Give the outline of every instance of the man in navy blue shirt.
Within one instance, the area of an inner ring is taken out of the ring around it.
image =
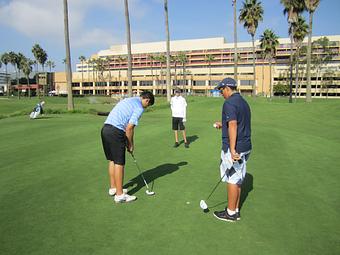
[[[251,115],[250,108],[248,104],[237,91],[236,81],[231,78],[224,78],[215,89],[219,89],[225,100],[222,110],[222,122],[217,122],[213,125],[218,129],[222,129],[222,145],[220,171],[222,180],[227,183],[228,199],[228,206],[225,210],[213,212],[215,217],[221,220],[233,222],[239,220],[240,220],[239,201],[240,203],[241,186],[245,178],[246,172],[246,164],[252,148],[251,139]]]

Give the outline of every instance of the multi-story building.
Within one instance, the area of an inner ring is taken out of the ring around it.
[[[0,72],[0,94],[4,94],[7,90],[7,85],[9,81],[10,77],[10,75],[3,72]]]
[[[171,64],[171,83],[172,87],[178,86],[190,93],[199,94],[207,93],[216,86],[217,82],[226,77],[234,77],[234,43],[226,43],[223,37],[214,38],[170,41],[172,59]],[[127,45],[113,45],[108,49],[99,51],[86,61],[78,64],[72,78],[73,94],[98,95],[108,95],[127,92]],[[243,93],[251,93],[252,87],[255,82],[257,94],[268,95],[271,82],[274,86],[290,83],[288,78],[290,63],[290,40],[282,37],[279,41],[276,56],[272,62],[272,75],[270,75],[269,61],[263,56],[259,41],[255,41],[256,53],[256,64],[255,71],[256,77],[254,81],[252,42],[238,42],[238,88]],[[150,90],[157,94],[166,94],[166,63],[165,58],[166,42],[160,42],[140,43],[132,44],[133,89],[137,94],[143,90]],[[327,54],[331,53],[331,57],[319,65],[313,64],[312,73],[312,96],[317,97],[327,96],[332,97],[340,97],[340,36],[327,36],[329,43],[327,47]],[[298,74],[302,77],[298,79],[299,89],[296,95],[304,97],[306,93],[306,74],[305,53],[301,52]],[[55,73],[55,89],[60,92],[67,91],[65,73]],[[317,57],[325,55],[325,50],[320,46],[313,49],[313,55]],[[295,67],[294,69],[293,85],[295,88]],[[302,45],[307,46],[307,38]],[[322,37],[313,37],[313,41]],[[332,75],[326,78],[325,74]],[[297,51],[294,47],[293,52]]]

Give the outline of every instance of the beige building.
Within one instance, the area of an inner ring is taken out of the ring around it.
[[[214,38],[170,41],[171,56],[184,55],[186,60],[182,62],[175,58],[171,62],[171,83],[173,87],[178,86],[193,94],[199,94],[208,93],[215,87],[217,82],[226,77],[234,77],[234,43],[226,43],[223,37]],[[127,93],[127,46],[123,45],[113,45],[108,49],[100,51],[83,63],[78,64],[72,77],[74,94],[85,95],[107,95]],[[166,46],[164,42],[137,43],[132,45],[133,63],[133,91],[138,94],[141,90],[150,90],[157,94],[166,94],[166,63],[165,58]],[[259,41],[256,41],[256,80],[253,79],[253,63],[252,42],[238,42],[238,88],[243,93],[251,93],[252,87],[255,81],[257,94],[269,95],[270,79],[270,70],[268,60],[263,58]],[[332,53],[332,58],[326,63],[312,69],[312,97],[340,97],[340,36],[336,36],[326,36],[330,41],[330,45],[327,49]],[[272,82],[275,90],[280,85],[289,85],[290,38],[281,38],[277,49],[277,53],[272,65]],[[297,96],[304,97],[306,92],[306,65],[304,61],[305,57],[302,53],[299,74],[299,88]],[[60,93],[67,93],[65,73],[55,73],[55,89]],[[325,54],[321,47],[315,47],[312,55],[321,56]],[[295,67],[294,69],[293,93],[295,94]],[[213,61],[207,61],[207,55],[212,55]],[[327,78],[324,74],[330,74],[332,78]],[[313,42],[321,37],[313,37]],[[306,39],[303,45],[308,45]]]

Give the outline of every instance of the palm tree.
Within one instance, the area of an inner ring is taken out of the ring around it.
[[[247,32],[251,35],[252,39],[253,57],[253,71],[254,79],[253,90],[252,94],[254,98],[256,95],[256,81],[255,60],[256,62],[255,43],[254,38],[258,25],[259,21],[263,21],[263,12],[264,12],[262,7],[261,2],[257,2],[257,0],[245,0],[247,1],[243,2],[243,6],[240,12],[239,20],[244,26],[247,30]]]
[[[161,89],[161,93],[163,96],[163,86],[164,82],[163,75],[164,74],[163,71],[163,64],[166,63],[167,59],[165,55],[161,54],[158,56],[158,60],[160,63],[160,73]]]
[[[6,51],[5,53],[1,55],[1,61],[5,66],[6,77],[7,91],[7,96],[9,97],[10,88],[9,84],[8,71],[7,66],[10,61],[9,55]]]
[[[82,73],[81,82],[83,85],[83,77],[84,67],[83,66],[86,61],[86,60],[85,56],[82,55],[78,58],[81,63],[82,67]]]
[[[183,52],[178,55],[178,62],[182,64],[182,70],[183,86],[183,92],[184,90],[186,94],[186,88],[185,90],[186,82],[186,63],[188,62],[188,58],[186,54]]]
[[[74,105],[72,91],[72,77],[71,60],[70,45],[69,34],[68,15],[68,5],[67,0],[63,0],[64,14],[64,37],[65,41],[66,57],[66,73],[67,71],[66,78],[67,82],[68,100],[68,110],[70,111],[74,110]]]
[[[118,72],[118,81],[120,84],[122,88],[122,92],[123,90],[124,83],[121,82],[121,66],[124,61],[126,61],[126,57],[122,56],[118,56],[117,59],[119,65]]]
[[[166,63],[167,67],[166,80],[167,86],[166,84],[167,97],[167,101],[170,102],[171,98],[171,86],[170,61],[170,36],[169,32],[168,13],[168,1],[166,0],[164,0],[165,19],[166,35],[166,50],[167,48],[166,57]]]
[[[36,62],[34,63],[37,65],[36,68],[36,72],[40,71],[38,69],[38,65],[40,56],[42,49],[39,44],[34,44],[32,48],[32,52]]]
[[[16,75],[16,79],[18,75],[17,74],[18,70],[17,72],[17,68],[18,56],[15,52],[11,51],[7,54],[9,54],[9,63],[12,64],[12,65],[14,68]],[[17,79],[16,80],[17,82]]]
[[[171,55],[171,62],[174,63],[174,83],[176,87],[177,85],[177,65],[178,59],[176,55]]]
[[[290,37],[292,33],[293,33],[292,37],[296,45],[296,49],[295,60],[296,64],[295,65],[296,69],[295,74],[295,101],[297,97],[298,87],[298,78],[299,66],[300,50],[303,41],[307,34],[308,29],[308,25],[306,23],[305,19],[300,15],[299,14],[297,21],[297,22],[292,23],[292,25],[289,30]]]
[[[132,62],[131,43],[131,39],[130,28],[129,11],[128,4],[128,0],[124,0],[125,6],[125,11],[126,29],[127,42],[128,58],[128,94],[130,98],[132,95]]]
[[[20,73],[22,69],[22,63],[24,63],[25,62],[27,58],[21,53],[18,53],[17,56],[17,62],[16,62],[18,73],[18,78],[17,76],[18,82],[18,99],[20,99],[21,94],[20,77]]]
[[[46,66],[50,67],[49,68],[49,72],[51,73],[52,72],[52,68],[55,68],[55,64],[52,60],[48,60],[47,62],[46,60]]]
[[[29,80],[29,76],[32,71],[32,69],[33,61],[31,59],[27,58],[23,60],[21,64],[23,73],[25,74],[27,80],[28,94],[29,98],[31,98],[31,92]]]
[[[156,61],[156,56],[155,56],[151,54],[149,54],[148,57],[150,61],[151,76],[152,80],[152,87],[153,85],[154,77],[153,70],[153,66],[155,59]]]
[[[266,29],[263,34],[260,38],[260,47],[263,51],[265,55],[265,57],[269,60],[270,74],[270,98],[272,98],[273,93],[272,74],[272,61],[276,54],[276,47],[277,47],[279,43],[278,41],[278,37],[272,30],[268,29]]]
[[[328,47],[330,46],[330,42],[328,38],[326,37],[322,37],[312,43],[312,49],[316,48],[318,52],[318,54],[313,54],[312,57],[313,68],[316,69],[316,79],[315,90],[314,95],[316,95],[318,84],[319,77],[321,70],[326,65],[327,67],[327,63],[332,59],[333,55],[332,50]],[[319,51],[320,47],[322,51],[320,53]],[[322,80],[324,76],[321,76]],[[321,98],[321,94],[320,92],[320,96]]]
[[[209,70],[209,88],[210,90],[211,82],[211,62],[215,60],[215,57],[213,55],[209,54],[208,53],[205,57],[206,62],[208,62]],[[208,91],[206,87],[206,96],[208,95]]]
[[[234,78],[236,82],[238,78],[238,61],[237,44],[237,15],[236,4],[237,6],[236,0],[232,0],[232,4],[234,9]]]
[[[313,15],[315,11],[318,7],[320,2],[320,0],[304,0],[304,1],[306,8],[309,13],[309,26],[307,54],[307,81],[306,98],[306,102],[310,102],[312,101],[311,94],[311,74],[310,70],[311,66],[311,53],[312,45],[311,41],[312,35],[313,19]]]
[[[280,1],[284,8],[284,12],[283,10],[284,15],[287,15],[287,19],[289,24],[289,30],[291,30],[294,22],[295,23],[296,23],[298,19],[299,14],[302,13],[305,8],[304,0],[280,0]],[[290,85],[289,102],[292,103],[292,90],[293,60],[293,33],[291,33],[290,38],[291,42],[290,53]]]

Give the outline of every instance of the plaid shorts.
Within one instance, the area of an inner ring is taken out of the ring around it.
[[[229,148],[227,152],[221,151],[220,173],[222,181],[227,183],[241,185],[245,178],[246,172],[246,164],[248,159],[250,155],[250,151],[245,152],[241,153],[240,154],[241,159],[237,161],[233,162]]]

